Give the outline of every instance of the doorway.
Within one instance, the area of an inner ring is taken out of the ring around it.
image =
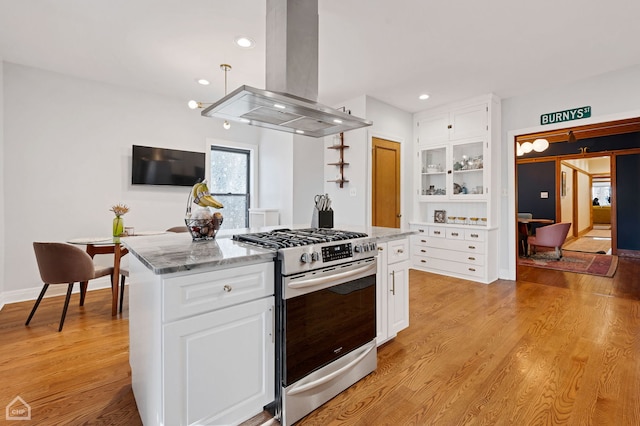
[[[566,197],[561,197],[560,208],[560,217],[562,222],[572,222],[572,234],[573,240],[568,240],[564,247],[566,250],[602,254],[612,254],[612,225],[611,212],[614,210],[612,192],[615,187],[615,181],[611,178],[612,156],[605,155],[585,158],[562,158],[560,165],[562,172],[563,188],[565,188]]]
[[[401,148],[400,143],[373,137],[372,140],[372,226],[396,228],[400,228],[401,212],[400,181]]]

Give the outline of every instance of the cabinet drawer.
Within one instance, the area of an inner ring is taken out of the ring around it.
[[[428,235],[428,227],[426,226],[412,226],[411,229],[413,229],[417,231],[418,233],[418,235]]]
[[[443,259],[429,258],[418,256],[413,256],[413,265],[418,268],[432,269],[438,271],[448,272],[456,274],[482,278],[485,272],[485,267],[478,265],[465,265],[458,262]]]
[[[409,243],[408,239],[404,239],[400,240],[396,240],[387,242],[388,248],[388,254],[387,252],[388,260],[388,264],[390,264],[409,259]]]
[[[273,262],[264,263],[204,273],[200,273],[168,278],[163,281],[163,321],[168,322],[173,320],[219,309],[274,294],[274,266]]]
[[[472,230],[465,230],[465,234],[464,239],[470,241],[485,241],[485,237],[486,235],[484,231]]]
[[[429,247],[420,247],[414,254],[415,256],[432,258],[455,261],[460,263],[460,267],[465,266],[462,264],[479,265],[485,265],[485,254],[474,253]]]
[[[447,229],[446,237],[449,239],[459,239],[461,240],[465,238],[465,230],[457,229]]]
[[[432,247],[459,251],[486,254],[485,243],[480,241],[476,242],[464,240],[458,240],[424,237],[415,237],[413,247],[414,252],[419,251],[420,247]]]
[[[429,231],[428,235],[431,237],[442,238],[446,238],[447,231],[446,228],[438,227],[428,227]]]

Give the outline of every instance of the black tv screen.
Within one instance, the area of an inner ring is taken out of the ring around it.
[[[199,180],[204,179],[205,169],[205,153],[159,148],[133,145],[132,162],[132,184],[162,185],[191,186]]]

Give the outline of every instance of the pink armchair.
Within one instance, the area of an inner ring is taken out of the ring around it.
[[[557,259],[559,260],[562,256],[562,246],[564,243],[572,223],[557,223],[547,226],[541,227],[536,230],[536,235],[529,236],[527,240],[529,246],[529,250],[535,253],[536,246],[550,247],[554,247]]]

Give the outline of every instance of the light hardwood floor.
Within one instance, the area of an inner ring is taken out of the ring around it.
[[[613,279],[530,268],[520,268],[517,281],[499,281],[489,286],[416,271],[410,273],[410,327],[378,350],[378,370],[303,419],[300,425],[540,425],[545,424],[640,425],[640,260],[620,259],[619,269]],[[89,292],[84,308],[79,308],[77,294],[72,299],[63,332],[56,332],[63,301],[61,297],[45,299],[28,328],[23,325],[33,302],[6,305],[0,313],[0,409],[19,395],[32,407],[32,424],[61,425],[91,424],[102,425],[141,425],[132,392],[128,355],[128,314],[111,319],[108,289]],[[0,424],[5,420],[2,410]]]

